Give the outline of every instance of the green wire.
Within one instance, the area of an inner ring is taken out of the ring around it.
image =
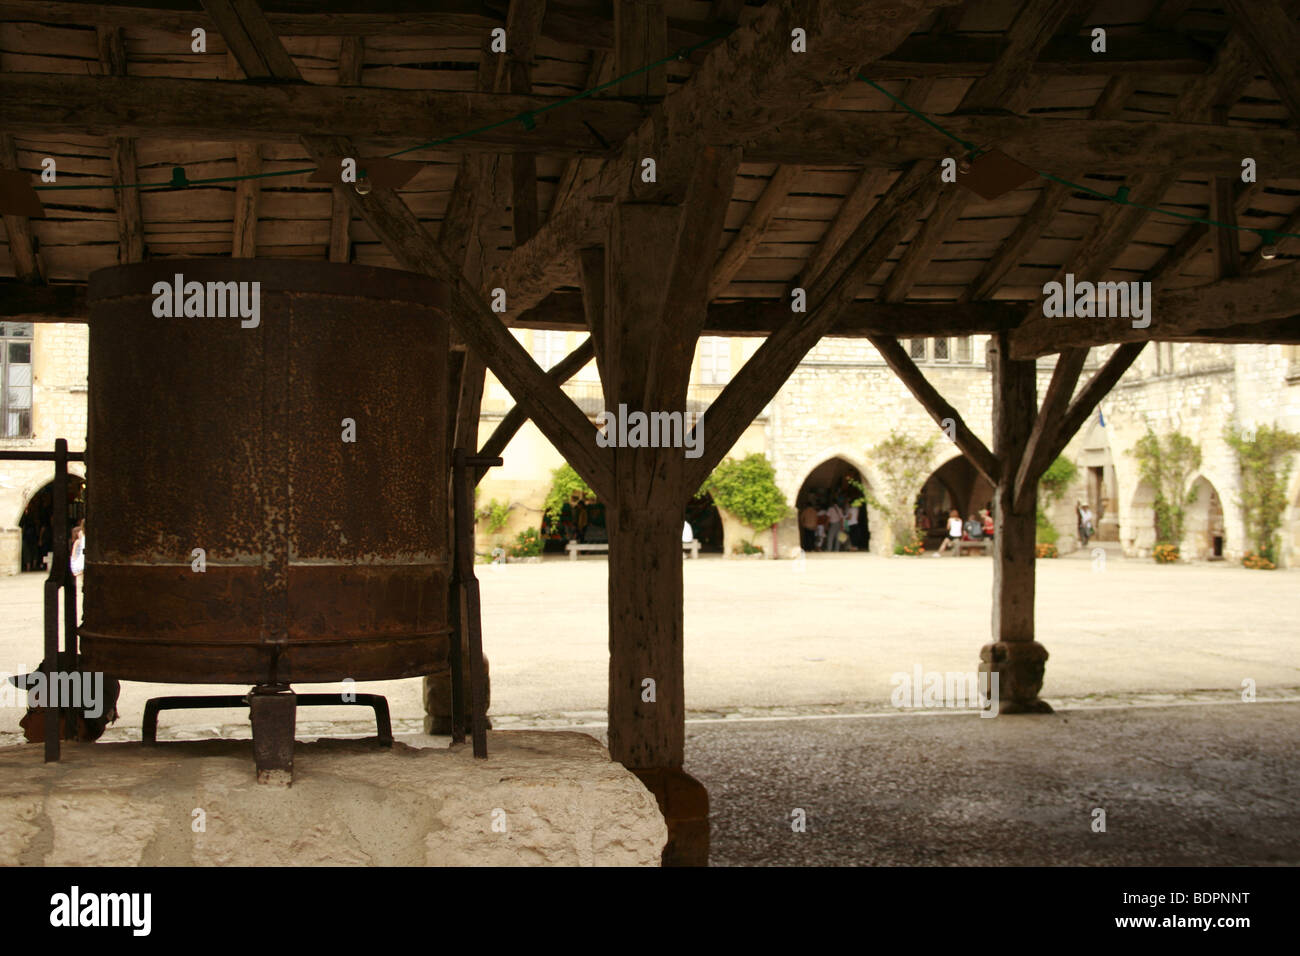
[[[678,50],[671,54],[597,86],[543,106],[490,124],[390,153],[385,158],[391,159],[413,152],[422,151],[462,139],[471,137],[516,123],[521,123],[530,131],[534,125],[534,118],[538,115],[586,98],[672,61],[683,59],[691,53],[728,36],[735,28]],[[174,167],[182,173],[178,180],[160,183],[45,185],[32,187],[37,190],[133,189],[152,190],[163,190],[302,174],[317,172],[317,167],[192,180],[185,179],[182,167]]]
[[[1210,226],[1258,234],[1267,244],[1279,238],[1300,238],[1300,234],[1253,227],[1246,227],[1136,202],[1128,200],[1128,187],[1121,187],[1118,195],[1111,195],[1084,185],[1078,184],[1046,172],[1035,170],[1038,176],[1061,185],[1122,205],[1130,206],[1173,217]],[[859,74],[858,78],[870,85],[907,111],[966,149],[972,159],[981,152],[974,144],[962,139],[920,111],[911,106],[872,80]]]

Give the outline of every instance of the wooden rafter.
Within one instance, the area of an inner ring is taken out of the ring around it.
[[[122,264],[144,261],[145,255],[143,221],[139,193],[137,189],[119,189],[114,192],[117,214],[119,241],[118,261]],[[101,27],[96,30],[101,70],[105,75],[124,76],[127,72],[127,55],[121,28]],[[136,183],[139,179],[135,140],[129,137],[111,137],[110,142],[110,161],[114,183]]]
[[[1090,281],[1100,280],[1129,245],[1152,214],[1146,207],[1155,206],[1177,182],[1182,173],[1177,169],[1163,168],[1133,176],[1126,184],[1135,205],[1108,203],[1101,209],[1093,228],[1057,272],[1058,281],[1070,272]],[[1214,111],[1235,101],[1253,74],[1249,50],[1240,32],[1235,31],[1228,34],[1217,52],[1213,69],[1189,83],[1171,111],[1171,118],[1180,122],[1214,115]],[[1079,341],[1068,336],[1064,329],[1075,326],[1080,320],[1049,318],[1034,311],[1011,336],[1012,356],[1019,359],[1055,350],[1034,351],[1032,344],[1046,340],[1059,342],[1062,348],[1084,347],[1102,342],[1144,340],[1155,337],[1129,327],[1128,332],[1139,332],[1138,336],[1096,340],[1096,329],[1118,330],[1120,324],[1113,321],[1083,320],[1093,325],[1092,336]]]
[[[351,211],[345,199],[335,190],[331,200],[331,220],[329,258],[334,262],[349,262],[351,258]],[[340,39],[338,82],[339,87],[353,87],[361,84],[364,59],[364,37],[347,36]]]
[[[736,235],[717,259],[709,285],[709,299],[715,298],[724,290],[761,242],[766,231],[776,213],[787,200],[794,184],[803,171],[802,167],[787,165],[778,167],[769,180]]]
[[[1192,223],[1175,244],[1168,248],[1158,261],[1142,275],[1142,281],[1154,281],[1159,278],[1172,278],[1177,276],[1187,264],[1212,246],[1214,242],[1209,224]],[[1263,187],[1259,183],[1243,184],[1234,182],[1234,212],[1238,217],[1247,209]],[[1246,270],[1247,266],[1243,264],[1241,269]]]
[[[505,17],[494,8],[504,9],[504,4],[468,3],[414,3],[404,0],[387,3],[377,0],[270,0],[266,5],[268,23],[278,36],[465,36],[480,37],[505,24]],[[212,15],[184,8],[173,0],[130,0],[120,3],[100,3],[68,0],[40,3],[42,21],[132,27],[186,34],[196,26],[211,30],[220,26]],[[607,50],[614,47],[614,27],[609,17],[597,8],[558,4],[547,13],[540,30],[543,37],[570,45]],[[672,18],[668,22],[668,39],[671,47],[685,46],[718,35],[729,23]],[[29,21],[33,17],[31,0],[3,0],[0,4],[0,19]]]
[[[1300,28],[1286,0],[1227,0],[1227,5],[1233,15],[1235,27],[1243,33],[1262,65],[1276,91],[1288,110],[1293,122],[1300,123],[1300,64],[1297,60],[1297,52],[1300,48]]]
[[[517,432],[529,418],[524,406],[515,404],[505,415],[478,451],[478,457],[492,458],[501,456]],[[558,384],[565,383],[589,363],[594,355],[593,341],[589,336],[562,360],[546,372],[547,376]],[[482,468],[476,471],[476,484],[486,474],[488,469]]]
[[[24,282],[39,283],[43,278],[43,268],[38,252],[38,245],[27,216],[4,215],[3,219],[8,245],[10,260],[16,276]],[[11,134],[0,134],[0,167],[16,170],[18,166],[16,145]]]
[[[611,214],[610,197],[616,202],[630,197],[643,201],[680,201],[699,142],[720,143],[757,128],[770,127],[807,109],[807,104],[848,83],[859,65],[887,53],[934,8],[951,5],[944,0],[882,0],[866,10],[851,0],[786,0],[766,5],[755,19],[712,50],[683,87],[652,109],[649,116],[592,178],[579,186],[560,213],[553,216],[531,241],[515,251],[493,285],[509,288],[518,309],[530,308],[572,274],[575,250],[601,241]],[[792,27],[806,28],[808,44],[818,50],[816,57],[790,54],[789,39]],[[654,154],[658,162],[658,181],[648,187],[637,175],[641,158]]]
[[[989,298],[995,293],[1005,277],[1037,241],[1070,196],[1070,188],[1058,183],[1048,182],[1040,192],[1028,213],[1020,219],[1011,235],[985,264],[976,278],[962,293],[963,300],[977,300]],[[1091,119],[1105,119],[1119,114],[1131,85],[1127,78],[1112,78],[1090,112]]]

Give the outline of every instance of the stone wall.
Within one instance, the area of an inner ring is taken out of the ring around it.
[[[0,865],[73,866],[317,866],[659,866],[668,831],[653,794],[590,736],[569,732],[490,732],[487,760],[474,759],[467,744],[447,750],[445,738],[379,748],[374,741],[326,740],[296,744],[292,787],[256,784],[250,741],[192,741],[156,745],[64,743],[61,762],[42,765],[42,746],[31,744],[0,750]]]
[[[52,451],[55,438],[67,438],[69,451],[84,451],[87,422],[88,327],[83,324],[36,323],[33,337],[33,406],[32,437],[22,439],[0,439],[0,449]],[[42,462],[0,461],[0,573],[13,574],[21,569],[21,535],[18,522],[26,505],[40,488],[53,478],[53,465]],[[84,475],[84,465],[71,462],[70,473]]]
[[[1215,489],[1222,506],[1226,557],[1235,560],[1247,549],[1238,501],[1239,483],[1235,459],[1222,434],[1229,423],[1250,428],[1272,423],[1300,432],[1300,348],[1279,346],[1224,346],[1151,343],[1100,406],[1107,427],[1086,426],[1065,451],[1076,462],[1104,460],[1114,492],[1120,545],[1131,555],[1149,554],[1151,513],[1130,451],[1149,425],[1159,433],[1178,428],[1202,445],[1204,465],[1190,480]],[[869,485],[879,488],[880,477],[868,451],[896,430],[921,440],[940,434],[935,469],[956,453],[930,418],[865,340],[829,338],[814,348],[729,454],[766,453],[773,462],[779,485],[791,506],[809,472],[832,457],[841,457],[859,469]],[[34,327],[34,438],[0,442],[6,448],[50,448],[55,437],[66,437],[72,450],[85,448],[88,329],[82,324],[42,324]],[[526,423],[506,449],[504,466],[490,471],[480,486],[479,507],[496,498],[513,506],[505,529],[492,537],[480,526],[479,549],[487,551],[497,539],[507,544],[525,527],[538,527],[551,472],[563,459],[532,423]],[[972,363],[921,363],[925,374],[983,440],[991,446],[992,379],[984,361],[988,336],[975,336]],[[20,566],[20,538],[17,522],[27,501],[53,474],[44,463],[0,463],[0,571],[13,574]],[[1282,535],[1283,564],[1300,567],[1300,466],[1294,467]],[[479,440],[485,439],[513,402],[508,392],[489,374]],[[1074,546],[1074,501],[1087,495],[1082,481],[1051,511],[1065,552]],[[594,364],[574,378],[567,389],[584,405],[601,402]],[[729,341],[729,374],[734,375],[762,341],[736,338]],[[871,549],[879,554],[893,551],[884,516],[871,515]],[[1191,520],[1183,554],[1193,558],[1204,551],[1204,514]],[[789,518],[777,527],[779,553],[790,556],[799,542],[795,521]],[[691,393],[695,402],[707,402],[720,388],[697,377]],[[1052,362],[1040,362],[1039,397],[1047,389]],[[1113,350],[1097,349],[1085,377]],[[562,344],[565,352],[577,346],[581,336],[568,334]],[[525,347],[536,349],[530,333],[516,330]]]

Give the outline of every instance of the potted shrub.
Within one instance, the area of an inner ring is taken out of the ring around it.
[[[540,533],[537,528],[530,527],[523,530],[516,536],[515,540],[507,549],[507,562],[512,563],[540,563],[543,544]]]

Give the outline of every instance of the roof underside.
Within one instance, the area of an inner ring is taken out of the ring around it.
[[[719,254],[735,241],[778,170],[791,164],[769,222],[719,287],[715,299],[784,300],[836,222],[855,224],[913,158],[957,154],[936,134],[865,83],[856,82],[817,108],[847,113],[878,148],[827,163],[824,140],[811,141],[802,153],[797,131],[769,133],[746,152],[732,194]],[[1096,0],[1044,49],[1027,81],[1019,116],[1042,121],[1101,121],[1103,94],[1112,100],[1105,122],[1168,121],[1182,91],[1211,67],[1233,24],[1222,5],[1201,0]],[[892,301],[1034,300],[1072,257],[1110,203],[1074,189],[1008,263],[995,262],[1050,186],[1041,177],[996,199],[964,201],[915,275],[888,292]],[[188,25],[208,22],[162,2],[111,9],[106,5],[2,2],[0,8],[0,83],[22,78],[15,74],[59,74],[70,79],[102,76],[99,32],[107,25],[122,26],[128,78],[243,79],[220,34],[208,24],[206,53],[192,53]],[[476,90],[482,43],[505,14],[485,4],[454,4],[457,11],[411,17],[383,14],[402,3],[317,4],[378,13],[351,21],[323,15],[273,20],[306,83],[338,86],[342,48],[362,35],[360,84],[375,89],[464,93]],[[56,160],[59,184],[100,183],[106,188],[40,194],[48,217],[30,222],[44,277],[50,283],[85,282],[91,271],[119,263],[119,228],[110,137],[61,128],[52,110],[47,124],[6,121],[20,167],[38,177],[44,157]],[[992,63],[1021,7],[1021,0],[976,0],[932,15],[892,57],[863,68],[890,92],[943,122]],[[613,23],[606,4],[551,4],[535,49],[532,82],[534,95],[563,98],[611,76]],[[232,255],[237,185],[227,183],[140,193],[145,249],[151,258]],[[261,180],[254,245],[258,257],[326,260],[331,246],[332,189],[299,175]],[[996,144],[1024,163],[1109,194],[1137,174],[1167,171],[1157,154],[1154,171],[1130,155],[1115,163],[1102,162],[1095,144],[1075,154],[1048,132],[1002,137],[1009,115],[955,117],[951,124],[981,144]],[[1183,254],[1174,249],[1198,228],[1194,223],[1152,213],[1099,278],[1140,279],[1174,255],[1179,261],[1161,276],[1167,288],[1200,285],[1218,278],[1212,238]],[[238,175],[236,138],[171,138],[134,131],[139,182],[166,182],[177,165],[192,179]],[[1236,184],[1238,221],[1244,227],[1295,232],[1300,205],[1300,162],[1281,175],[1261,160],[1257,185]],[[426,165],[399,193],[436,236],[468,141],[405,156]],[[1261,65],[1230,95],[1213,122],[1240,129],[1290,133],[1296,125]],[[599,160],[600,149],[588,143],[536,154],[538,206],[543,224],[561,190]],[[1239,166],[1244,156],[1197,157],[1201,171],[1185,171],[1157,200],[1162,207],[1197,216],[1211,216],[1214,175]],[[737,4],[668,0],[671,46],[721,33]],[[263,173],[313,165],[291,130],[260,144]],[[350,222],[351,262],[397,268],[396,261],[364,221]],[[913,223],[859,298],[876,299],[936,204]],[[668,96],[689,78],[708,48],[668,67]],[[356,141],[370,156],[427,140],[423,135]],[[514,245],[510,216],[502,216],[491,237],[506,251]],[[1094,55],[1088,50],[1093,27],[1105,27],[1111,55]],[[1278,259],[1260,264],[1261,271],[1294,262],[1295,247],[1284,243]],[[7,243],[0,252],[0,275],[19,275]],[[1262,243],[1255,233],[1242,232],[1239,251],[1246,257]],[[742,26],[761,12],[760,2],[739,8]],[[266,3],[272,15],[296,5]],[[579,286],[575,261],[569,287]]]

